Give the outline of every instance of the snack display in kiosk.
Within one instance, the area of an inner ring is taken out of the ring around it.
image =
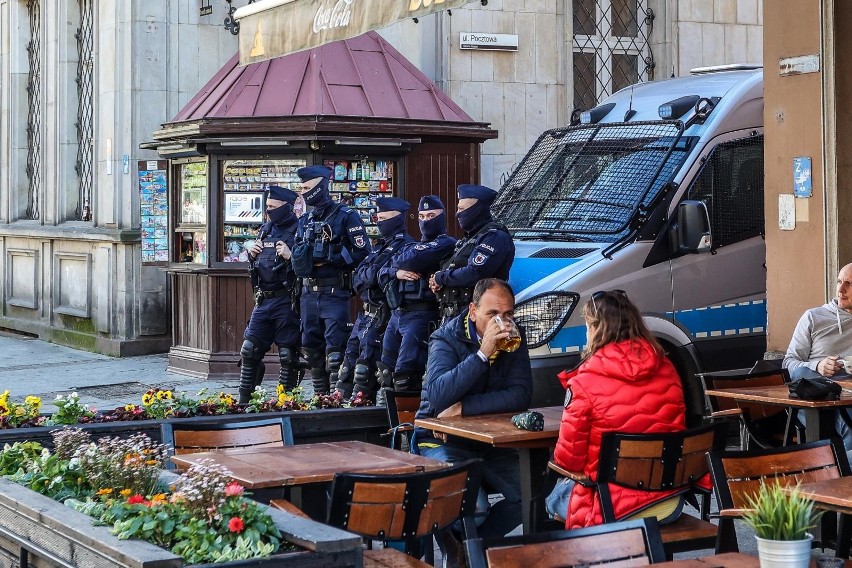
[[[299,180],[296,171],[307,164],[304,159],[262,160],[245,160],[225,160],[222,165],[223,185],[223,240],[222,261],[227,262],[248,262],[248,255],[245,248],[245,243],[256,238],[259,229],[265,220],[265,206],[264,192],[271,185],[286,187],[299,192]],[[304,202],[300,197],[294,207],[297,215],[304,213]]]
[[[370,159],[350,160],[325,160],[323,164],[333,169],[331,195],[334,200],[345,204],[358,212],[369,236],[378,238],[379,232],[375,222],[375,215],[377,208],[375,201],[377,197],[394,195],[394,178],[396,170],[396,161]]]

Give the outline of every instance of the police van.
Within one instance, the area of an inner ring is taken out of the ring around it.
[[[534,405],[560,404],[564,394],[555,374],[578,363],[586,338],[581,306],[598,290],[624,290],[643,313],[647,325],[662,344],[683,379],[690,422],[695,422],[704,409],[703,391],[695,373],[751,366],[766,349],[764,208],[763,99],[762,69],[756,66],[740,65],[695,69],[690,76],[635,85],[619,91],[594,108],[572,116],[571,126],[545,131],[504,184],[492,209],[495,218],[507,224],[517,249],[509,280],[517,294],[516,318],[527,330],[535,378]]]

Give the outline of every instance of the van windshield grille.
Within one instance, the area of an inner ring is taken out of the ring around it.
[[[542,134],[502,188],[492,208],[494,217],[505,223],[516,238],[577,241],[616,242],[637,228],[647,216],[664,186],[673,178],[692,148],[695,138],[682,137],[683,125],[680,121],[647,122],[585,125],[550,130]]]

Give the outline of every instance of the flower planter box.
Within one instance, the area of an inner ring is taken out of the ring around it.
[[[0,565],[13,567],[28,566],[35,568],[176,568],[184,566],[183,560],[169,551],[140,540],[120,540],[104,526],[94,526],[91,518],[49,498],[10,481],[0,478]],[[283,553],[264,558],[217,564],[193,565],[199,567],[261,568],[290,567],[360,567],[362,560],[361,538],[351,533],[270,508],[269,512],[282,534],[284,540],[299,546],[300,550]]]
[[[360,407],[354,408],[222,415],[169,419],[166,422],[235,422],[285,416],[290,418],[296,444],[301,443],[348,440],[360,440],[377,443],[382,443],[379,436],[388,430],[387,412],[384,407]],[[89,432],[95,439],[105,436],[115,436],[124,437],[141,432],[146,434],[155,441],[160,441],[160,425],[163,420],[141,420],[119,422],[83,424],[77,426]],[[3,444],[24,441],[36,441],[47,447],[52,447],[51,431],[62,426],[21,428],[0,430],[0,448]]]

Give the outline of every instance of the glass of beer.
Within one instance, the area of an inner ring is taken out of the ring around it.
[[[495,322],[504,330],[509,332],[508,336],[497,341],[496,346],[498,350],[506,352],[513,352],[517,350],[521,343],[521,337],[518,329],[513,319],[507,318],[506,322],[499,316],[495,316]]]

